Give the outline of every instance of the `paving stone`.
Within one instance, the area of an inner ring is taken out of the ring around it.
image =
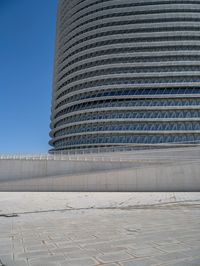
[[[29,265],[32,266],[60,266],[60,263],[56,262],[46,262],[48,263],[44,262],[29,262]]]
[[[126,247],[108,247],[110,248],[105,247],[105,248],[102,247],[97,249],[102,253],[109,253],[121,251],[126,250]]]
[[[194,261],[190,260],[184,260],[186,261],[181,261],[177,262],[164,264],[164,266],[199,266],[200,265],[199,261],[192,260]]]
[[[36,242],[24,242],[23,245],[28,248],[29,246],[29,248],[42,245],[44,244],[40,241]]]
[[[62,241],[58,242],[52,242],[58,247],[65,247],[71,245],[75,245],[75,243],[71,241],[67,240],[68,241],[60,242]]]
[[[107,249],[111,248],[111,243],[104,242],[102,243],[95,243],[84,245],[80,245],[85,249],[94,249],[109,248]]]
[[[17,246],[13,247],[13,252],[16,253],[23,253],[24,251],[24,247],[22,246]]]
[[[43,251],[48,250],[47,246],[42,244],[41,245],[33,246],[31,246],[25,247],[26,251]]]
[[[66,260],[66,258],[65,257],[60,255],[61,256],[57,256],[49,255],[51,256],[36,258],[38,259],[31,259],[29,260],[30,264],[35,265],[39,264],[43,265],[47,265],[51,263],[55,263],[54,264],[62,262]]]
[[[94,260],[90,258],[86,259],[81,259],[73,260],[69,260],[65,262],[63,262],[59,265],[64,266],[92,266],[97,265],[97,262]]]
[[[65,255],[71,259],[88,257],[95,257],[101,254],[100,253],[99,251],[91,250],[83,250],[76,252],[72,252],[64,253]]]
[[[166,240],[156,241],[154,241],[156,245],[161,246],[163,246],[175,244],[180,244],[181,242],[179,240],[173,239],[168,240],[170,239]]]
[[[38,257],[47,256],[51,254],[47,251],[36,251],[32,252],[29,252],[21,253],[15,256],[18,258],[25,258],[29,259],[31,258]]]
[[[73,246],[75,247],[67,247],[61,248],[51,249],[51,252],[56,254],[59,253],[67,253],[65,254],[70,253],[76,252],[74,253],[78,252],[82,252],[81,251],[80,247],[79,247]]]
[[[189,250],[189,247],[185,246],[186,245],[182,245],[178,244],[180,245],[166,245],[158,248],[161,250],[165,251],[166,252],[181,251],[185,252],[183,251]]]
[[[98,255],[97,259],[104,263],[107,263],[121,261],[126,260],[132,258],[132,256],[127,253],[123,252],[118,252],[114,253],[110,253],[105,255],[99,256]]]
[[[92,245],[105,243],[106,244],[108,243],[109,239],[105,239],[105,235],[101,238],[96,239],[92,239],[89,241],[81,240],[77,241],[73,241],[73,244],[80,245],[82,247],[86,247],[89,243],[90,247]],[[93,230],[95,230],[94,228]],[[69,243],[68,244],[69,246]]]
[[[114,263],[111,263],[107,264],[103,264],[106,266],[119,266],[119,264]]]
[[[169,253],[157,256],[154,256],[154,260],[155,259],[162,262],[170,261],[174,261],[181,260],[188,257],[186,254],[178,252],[172,252],[170,253]]]
[[[132,244],[135,248],[136,244],[135,239],[120,239],[122,240],[118,239],[120,240],[111,241],[110,244],[113,246],[130,246]]]
[[[161,255],[165,253],[155,248],[140,248],[142,249],[129,250],[129,253],[134,256],[137,257],[149,257],[159,255]]]
[[[134,259],[132,260],[121,262],[120,263],[121,266],[146,266],[155,265],[155,261],[153,261],[149,259],[143,260]]]
[[[128,206],[131,201],[136,205],[137,197],[142,193],[129,193],[129,198],[123,193],[119,193],[117,197],[121,198],[122,203],[125,197],[128,201],[127,205],[123,203],[124,209],[108,209],[76,210],[59,212],[31,213],[24,215],[22,214],[18,217],[11,220],[5,219],[0,219],[0,259],[4,257],[8,263],[6,266],[27,266],[26,258],[28,258],[30,263],[28,266],[40,266],[81,265],[86,266],[102,264],[109,266],[132,265],[181,266],[200,265],[199,261],[200,247],[200,209],[197,204],[183,205],[169,206],[159,207],[155,206],[151,207],[139,206],[139,208]],[[193,193],[176,193],[181,201],[191,198],[196,199]],[[158,193],[157,200],[164,201],[165,196],[167,200],[170,195],[174,196],[174,193]],[[143,199],[148,205],[151,199],[144,194]],[[2,195],[0,198],[0,206],[6,206],[6,202],[1,203]],[[44,205],[44,201],[41,201],[39,207]],[[106,201],[106,193],[105,196],[101,201]],[[11,199],[13,194],[8,194]],[[59,200],[59,207],[62,200]],[[199,204],[200,202],[200,192],[199,195]]]

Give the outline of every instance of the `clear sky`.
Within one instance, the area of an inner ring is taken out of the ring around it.
[[[57,0],[0,0],[0,153],[28,153],[47,152],[48,150],[50,115],[54,56]]]

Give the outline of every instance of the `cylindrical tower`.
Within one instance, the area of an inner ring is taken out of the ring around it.
[[[59,4],[57,28],[57,39],[54,83],[51,124],[50,143],[53,147],[52,151],[57,151],[78,148],[131,145],[136,146],[149,146],[167,143],[191,143],[200,141],[200,0],[63,0]]]

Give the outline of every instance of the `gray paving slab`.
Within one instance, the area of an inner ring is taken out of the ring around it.
[[[111,263],[105,265],[108,266],[119,266],[118,262],[117,264],[115,263],[113,263],[109,264]]]
[[[80,247],[66,247],[62,248],[64,247],[58,247],[60,248],[52,249],[51,248],[51,253],[55,254],[66,253],[66,254],[71,253],[76,253],[81,251]]]
[[[99,256],[97,258],[100,262],[105,263],[116,262],[126,260],[131,258],[134,257],[129,254],[123,251],[119,252],[112,253],[114,252],[105,255]]]
[[[183,260],[183,259],[188,258],[188,255],[180,252],[170,252],[172,253],[168,253],[157,256],[154,256],[154,260],[155,259],[163,263],[167,262]]]
[[[189,266],[187,265],[191,266],[189,265],[194,266],[199,266],[200,264],[200,258],[196,258],[192,259],[186,259],[184,262],[182,259],[182,261],[170,263],[164,264],[164,266]]]
[[[153,261],[149,259],[131,259],[133,260],[123,261],[125,262],[120,262],[120,265],[123,266],[148,266],[155,265],[155,261]]]
[[[141,248],[143,247],[139,248],[141,249],[129,250],[129,253],[133,255],[135,257],[149,257],[159,255],[161,255],[165,253],[163,252],[158,249],[152,247],[148,248]]]
[[[95,257],[99,255],[100,255],[99,251],[93,250],[80,250],[82,251],[72,252],[67,252],[65,253],[68,258],[73,259],[86,258]]]
[[[60,265],[63,266],[91,266],[98,265],[98,263],[93,259],[89,258],[85,258],[83,259],[79,259],[69,260],[61,263]]]
[[[33,252],[26,252],[17,254],[14,256],[18,259],[23,258],[28,259],[35,258],[39,257],[40,258],[51,255],[50,252],[46,251],[35,251]]]
[[[54,263],[60,264],[58,263],[64,262],[66,261],[66,257],[65,257],[61,255],[51,255],[44,257],[40,257],[36,259],[37,258],[29,259],[29,264],[34,265],[39,265],[37,264],[46,265],[53,263],[56,264]]]
[[[42,262],[38,261],[40,262],[29,262],[29,265],[32,266],[60,266],[60,263],[58,262],[48,262],[40,261]]]
[[[78,208],[78,202],[74,203],[74,210],[51,210],[33,211],[32,206],[28,212],[28,206],[23,206],[23,210],[15,217],[0,217],[0,261],[7,266],[80,266],[100,265],[115,266],[153,265],[156,266],[200,265],[199,257],[200,251],[200,208],[197,202],[200,199],[199,194],[188,193],[162,194],[147,194],[129,193],[125,197],[123,193],[119,193],[118,197],[109,192],[107,195],[103,193],[104,199],[100,199],[99,193],[96,199],[98,208],[89,208],[93,204],[89,201],[85,206],[82,201],[81,208]],[[71,193],[61,199],[61,195],[58,193],[57,205],[62,201],[62,205],[67,204],[66,198],[69,200]],[[77,201],[84,199],[84,195],[75,194],[71,197]],[[42,205],[45,196],[38,194],[37,204]],[[173,196],[179,200],[175,206],[174,203],[169,204],[169,198]],[[95,195],[92,196],[86,193],[86,198],[95,201]],[[13,205],[17,199],[22,200],[14,194]],[[10,194],[9,205],[12,201],[12,194]],[[0,194],[0,202],[3,198],[3,194]],[[105,204],[106,200],[108,208],[104,208]],[[21,205],[17,202],[17,209]],[[6,206],[6,197],[3,202]],[[121,201],[123,208],[119,207]],[[52,197],[56,199],[56,193]],[[103,209],[98,207],[103,205]],[[157,204],[155,204],[157,195]],[[27,212],[23,211],[25,207]],[[134,206],[129,203],[134,203]],[[110,207],[115,205],[115,208]],[[161,199],[162,204],[159,203]]]

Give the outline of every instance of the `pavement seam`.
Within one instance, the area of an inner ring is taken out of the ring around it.
[[[57,212],[73,211],[86,210],[121,210],[144,209],[148,209],[164,207],[192,207],[199,207],[200,205],[200,203],[198,204],[193,204],[193,202],[200,202],[200,201],[200,200],[185,200],[183,201],[166,202],[162,203],[141,205],[132,205],[124,207],[117,207],[119,206],[113,207],[96,207],[78,208],[73,208],[73,207],[62,209],[41,210],[41,211],[21,212],[2,214],[0,214],[0,217],[11,218],[19,216],[17,215],[30,214],[36,214],[40,213]],[[180,203],[189,203],[187,204],[182,204]]]

